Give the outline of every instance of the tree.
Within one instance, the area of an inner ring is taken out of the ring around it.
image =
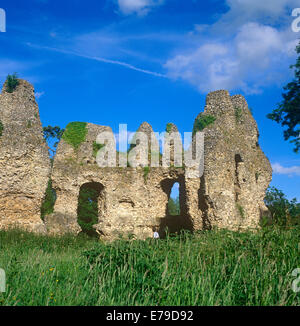
[[[288,200],[283,192],[274,187],[270,187],[267,192],[265,199],[265,203],[272,215],[273,223],[278,225],[283,226],[290,224],[300,224],[300,203],[297,203],[297,199]]]
[[[49,149],[52,153],[52,155],[54,155],[59,142],[65,130],[60,128],[59,126],[51,127],[53,126],[43,127],[44,137],[47,142],[48,142],[49,148]]]
[[[283,100],[281,103],[279,103],[277,108],[273,110],[273,112],[267,115],[268,118],[281,124],[282,127],[288,127],[284,131],[284,139],[287,140],[291,138],[293,139],[290,142],[294,144],[294,150],[297,154],[300,149],[300,41],[297,47],[296,46],[296,51],[299,55],[295,65],[291,65],[290,68],[295,70],[295,77],[293,81],[287,84],[284,88],[285,93],[282,94]]]
[[[180,206],[179,199],[178,197],[174,199],[170,197],[168,204],[168,209],[169,215],[174,216],[179,216],[180,214]]]

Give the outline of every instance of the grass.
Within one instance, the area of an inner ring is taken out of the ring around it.
[[[291,274],[293,270],[300,267],[299,242],[299,226],[288,229],[272,228],[262,230],[256,233],[238,233],[222,230],[205,231],[194,235],[186,234],[184,236],[162,240],[130,241],[120,240],[110,243],[104,243],[84,237],[74,237],[68,236],[51,238],[17,231],[0,232],[0,267],[6,271],[7,285],[6,292],[0,295],[0,305],[118,305],[177,305],[300,305],[300,293],[294,293],[291,289],[292,283],[296,277]]]

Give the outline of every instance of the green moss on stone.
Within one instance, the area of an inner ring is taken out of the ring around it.
[[[150,171],[150,167],[144,167],[143,169],[144,173],[143,177],[144,175],[144,179],[145,183],[146,183],[148,175]]]
[[[217,119],[213,116],[209,115],[201,115],[199,116],[198,116],[194,124],[193,133],[193,135],[200,131],[201,131],[207,127],[209,125],[213,123]]]
[[[166,132],[169,133],[171,132],[173,124],[172,126],[172,123],[168,123],[166,127]]]
[[[237,124],[241,119],[242,117],[242,109],[239,107],[235,107],[235,116]]]
[[[87,123],[83,122],[73,122],[68,124],[62,137],[67,143],[73,146],[76,151],[80,145],[80,144],[86,140],[86,136],[88,131],[87,127]]]
[[[236,206],[238,210],[241,217],[241,218],[245,218],[245,211],[243,207],[243,206],[238,203],[237,202]]]
[[[95,140],[93,143],[93,157],[94,157],[96,158],[98,151],[104,147],[106,146],[103,144],[98,144]]]

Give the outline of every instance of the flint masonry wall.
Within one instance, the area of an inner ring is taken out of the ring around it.
[[[172,186],[178,180],[184,189],[184,170],[180,168],[152,168],[148,170],[142,166],[137,168],[98,168],[93,150],[93,144],[98,134],[103,131],[111,131],[111,128],[90,124],[86,124],[87,134],[85,141],[76,149],[62,139],[58,147],[53,166],[52,181],[57,197],[53,213],[46,218],[47,231],[52,234],[71,232],[76,234],[81,231],[77,221],[78,198],[81,186],[88,184],[101,189],[98,203],[99,211],[98,223],[93,227],[105,238],[112,238],[117,237],[121,234],[132,234],[139,238],[153,237],[153,227],[162,228],[170,223],[167,216],[167,206]],[[149,124],[143,123],[139,129],[149,134],[153,130]],[[183,218],[178,224],[184,224],[187,219]],[[168,227],[176,228],[175,224]]]
[[[235,230],[258,227],[261,216],[266,215],[268,211],[264,203],[265,192],[272,178],[272,169],[270,163],[260,148],[258,141],[259,135],[256,123],[243,96],[239,95],[231,97],[227,91],[218,91],[210,93],[207,97],[205,110],[197,118],[209,115],[217,119],[204,130],[205,136],[204,174],[200,181],[199,198],[199,207],[202,213],[202,219],[205,227],[222,227]]]
[[[11,227],[20,227],[32,231],[45,233],[46,229],[40,217],[40,210],[50,173],[50,161],[47,146],[43,137],[42,126],[40,120],[38,106],[35,100],[34,91],[33,87],[26,81],[20,80],[20,84],[13,93],[6,92],[6,85],[4,85],[0,99],[0,120],[3,126],[2,136],[0,136],[0,229]]]
[[[15,93],[9,94],[3,91],[0,97],[0,119],[5,127],[0,140],[0,229],[15,225],[31,230],[56,234],[70,233],[78,234],[81,230],[77,220],[78,199],[81,187],[89,186],[99,190],[98,205],[99,217],[95,229],[101,237],[109,239],[128,234],[132,234],[141,239],[152,237],[154,227],[159,229],[162,235],[166,226],[172,231],[187,229],[192,231],[215,227],[220,227],[235,230],[258,227],[260,219],[267,211],[263,200],[272,175],[271,165],[259,147],[257,126],[244,98],[239,95],[231,97],[227,91],[212,92],[207,97],[205,110],[197,117],[196,122],[206,116],[214,117],[215,121],[204,128],[205,140],[204,173],[202,177],[190,178],[194,171],[185,167],[179,168],[145,168],[143,164],[137,168],[126,167],[122,168],[100,168],[96,162],[94,143],[98,134],[103,131],[112,132],[110,128],[89,123],[85,125],[86,133],[83,140],[76,148],[65,138],[60,141],[54,161],[51,176],[53,186],[57,197],[54,208],[54,213],[46,216],[44,224],[40,218],[40,206],[45,193],[50,171],[50,164],[46,145],[43,139],[42,128],[32,86],[25,81],[21,81]],[[168,216],[167,206],[172,186],[177,181],[180,185],[180,196],[181,216]],[[150,148],[152,127],[147,123],[143,123],[138,130],[147,133]],[[169,132],[177,131],[177,126],[168,123]],[[173,166],[174,158],[172,150],[169,160]],[[147,164],[152,158],[149,153]],[[175,147],[171,142],[170,147]]]

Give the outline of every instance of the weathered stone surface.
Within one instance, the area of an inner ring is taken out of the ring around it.
[[[202,213],[202,219],[205,227],[221,227],[235,230],[258,227],[261,215],[268,211],[264,203],[265,192],[272,178],[272,169],[268,160],[259,147],[257,126],[243,96],[239,95],[231,97],[227,91],[217,91],[210,93],[207,97],[205,110],[202,115],[210,115],[216,118],[215,122],[204,129],[205,135],[205,165],[199,193],[199,206]]]
[[[40,218],[40,210],[50,173],[50,162],[32,86],[27,82],[20,80],[20,84],[13,93],[6,93],[5,89],[0,96],[0,120],[4,128],[0,141],[0,229],[14,226],[37,232],[46,232],[50,234],[79,233],[81,229],[78,223],[78,201],[81,188],[90,187],[98,191],[98,220],[94,227],[98,234],[106,240],[130,234],[141,239],[153,236],[153,230],[157,228],[162,236],[167,226],[172,233],[184,229],[192,231],[217,227],[239,230],[258,227],[260,219],[267,211],[264,201],[265,192],[271,180],[272,172],[270,163],[258,145],[258,133],[257,126],[244,98],[240,95],[232,96],[226,91],[211,92],[207,97],[205,111],[198,118],[211,116],[216,119],[204,129],[205,138],[204,173],[202,177],[197,176],[201,165],[193,167],[187,166],[185,162],[178,168],[174,155],[175,141],[160,140],[170,147],[170,155],[162,160],[159,148],[159,142],[153,135],[152,127],[144,121],[137,131],[145,133],[148,148],[143,148],[139,139],[132,147],[133,151],[139,149],[135,155],[137,160],[144,154],[145,160],[134,167],[127,166],[127,153],[115,153],[116,163],[125,157],[125,167],[99,167],[99,155],[96,161],[97,148],[96,143],[97,137],[101,132],[112,133],[111,128],[88,123],[76,123],[72,125],[83,129],[82,138],[76,145],[66,136],[60,141],[54,161],[51,178],[57,197],[54,208],[54,213],[45,217],[45,225]],[[180,186],[180,216],[170,216],[168,212],[168,203],[172,187],[177,181]],[[173,124],[167,124],[167,134],[176,133],[179,129]],[[200,145],[196,142],[194,138],[189,151],[195,154]],[[105,144],[104,150],[114,147],[115,141]],[[153,168],[153,159],[156,155],[158,166]],[[108,159],[114,162],[114,155]]]
[[[33,87],[27,82],[23,80],[19,80],[19,84],[13,93],[8,93],[4,84],[0,100],[0,120],[3,125],[3,131],[0,137],[0,229],[12,227],[19,227],[27,230],[39,232],[45,232],[45,227],[40,215],[41,204],[44,197],[50,172],[50,161],[47,146],[44,140],[43,135],[42,126],[40,120],[38,106],[35,100]]]
[[[184,188],[184,169],[145,168],[141,167],[135,168],[100,168],[96,163],[92,150],[92,145],[99,132],[112,130],[107,127],[87,124],[88,131],[86,141],[81,144],[77,150],[63,140],[59,144],[53,166],[52,181],[57,197],[53,213],[46,218],[47,229],[50,234],[65,233],[69,232],[77,234],[81,231],[77,219],[78,198],[81,187],[86,184],[95,185],[100,185],[102,189],[98,199],[99,215],[98,223],[94,227],[103,238],[115,238],[121,235],[131,234],[138,238],[153,237],[153,227],[162,228],[169,224],[167,220],[167,206],[172,186],[178,180]]]

